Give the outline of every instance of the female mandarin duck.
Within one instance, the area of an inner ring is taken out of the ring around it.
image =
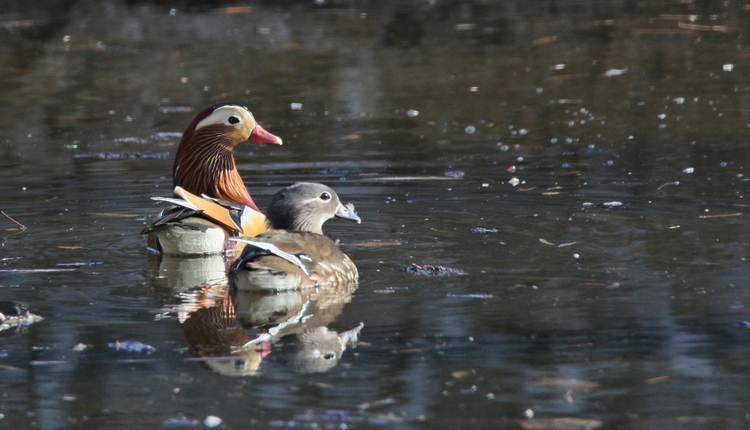
[[[282,140],[261,127],[246,108],[235,104],[223,103],[208,107],[195,117],[184,132],[177,151],[173,169],[174,198],[156,197],[152,199],[170,202],[178,206],[164,210],[157,221],[142,230],[142,234],[148,234],[149,247],[160,252],[177,255],[215,254],[233,249],[236,243],[225,240],[236,235],[253,236],[267,229],[266,220],[253,201],[236,168],[233,152],[234,147],[243,142],[249,141],[282,145]]]
[[[335,286],[357,283],[358,277],[357,268],[332,240],[322,234],[322,225],[326,220],[336,217],[361,222],[352,205],[342,206],[336,193],[325,185],[314,183],[299,183],[286,188],[274,195],[266,214],[268,222],[273,229],[260,234],[254,238],[232,238],[231,240],[247,243],[244,250],[230,270],[230,280],[232,287],[238,290],[256,291],[261,290],[273,291]]]

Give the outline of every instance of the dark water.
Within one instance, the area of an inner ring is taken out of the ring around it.
[[[253,2],[250,9],[226,3],[61,0],[38,5],[15,2],[0,5],[0,208],[27,230],[0,216],[0,300],[21,300],[45,320],[24,328],[0,331],[0,428],[200,428],[208,415],[221,418],[221,428],[527,428],[741,429],[750,426],[750,337],[747,203],[750,120],[750,50],[746,41],[750,15],[741,2],[457,2]],[[285,139],[283,147],[244,144],[235,152],[241,174],[260,207],[281,187],[300,180],[325,182],[356,206],[363,225],[331,221],[325,227],[360,268],[359,289],[231,301],[221,280],[222,260],[160,260],[148,254],[139,232],[161,207],[148,197],[170,195],[172,160],[181,131],[200,108],[223,100],[245,103],[264,127]],[[364,323],[355,348],[339,349],[332,363],[317,367],[296,358],[306,345],[299,328],[305,322],[325,339]],[[463,275],[432,277],[404,273],[411,264],[440,265],[464,271]],[[236,349],[260,335],[257,324],[278,324],[275,341]],[[107,345],[134,340],[157,349],[149,353],[118,350]],[[194,339],[217,343],[202,360],[188,349]]]

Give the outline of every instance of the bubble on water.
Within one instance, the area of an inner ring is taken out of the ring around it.
[[[573,258],[575,259],[579,259],[580,257],[580,255],[578,254],[573,254]]]
[[[614,164],[614,161],[612,160],[608,160],[606,164],[610,166]]]
[[[502,142],[499,142],[497,146],[498,146],[501,151],[506,152],[510,149],[509,148],[507,145],[502,144]]]
[[[520,129],[518,134],[525,135],[529,132],[528,131],[527,129]]]
[[[673,99],[674,103],[679,104],[683,104],[685,102],[685,98],[681,97],[678,97]]]
[[[723,71],[727,72],[731,72],[733,70],[734,66],[733,64],[724,64],[722,67]]]
[[[543,89],[541,88],[537,88],[536,91],[537,94],[541,94],[543,93]]]
[[[562,166],[564,168],[568,168],[569,166],[569,164],[567,163],[563,163]]]
[[[565,139],[565,142],[569,144],[573,142],[573,139],[569,137]]]
[[[520,183],[520,180],[518,178],[514,177],[508,181],[511,185],[515,187],[516,186]]]
[[[529,409],[528,409],[524,411],[524,416],[529,419],[533,418],[534,417],[534,413],[533,410]]]
[[[522,162],[524,159],[524,157],[520,156],[517,158],[517,161]]]
[[[725,167],[729,164],[726,162],[721,162],[720,165],[721,167]]]
[[[667,127],[667,125],[665,124],[659,124],[658,128],[663,129]]]
[[[470,125],[466,127],[464,131],[468,134],[474,134],[476,130],[476,127],[472,125]]]
[[[173,8],[169,10],[169,14],[172,16],[175,16],[177,12],[177,10]]]
[[[551,141],[551,143],[555,144],[556,142],[557,144],[557,138],[552,138]],[[750,123],[748,126],[750,127]]]
[[[657,115],[657,118],[661,119],[665,119],[667,115],[662,113],[662,114]]]
[[[740,173],[736,174],[736,176],[737,178],[741,178],[745,176],[743,175],[745,174]]]
[[[411,117],[415,117],[419,115],[419,111],[417,110],[408,110],[407,112],[407,116]]]
[[[569,127],[570,126],[574,126],[575,125],[575,121],[572,121],[572,120],[568,122]]]
[[[290,108],[293,110],[301,110],[303,105],[301,104],[303,103],[294,103],[294,102],[290,104]]]
[[[588,149],[592,150],[595,149],[595,144],[589,144],[588,147]]]
[[[684,173],[690,174],[694,173],[695,169],[692,167],[688,167],[683,170]]]

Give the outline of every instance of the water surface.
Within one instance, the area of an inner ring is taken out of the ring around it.
[[[27,229],[1,216],[0,299],[23,301],[45,320],[20,330],[0,331],[0,428],[147,428],[204,426],[206,416],[219,416],[222,428],[746,428],[750,382],[746,195],[750,110],[746,10],[734,2],[606,4],[591,2],[326,2],[250,3],[251,8],[226,9],[234,4],[131,2],[52,1],[47,11],[14,4],[0,6],[0,208]],[[223,100],[244,103],[266,129],[284,138],[281,148],[245,143],[236,150],[238,168],[261,208],[275,191],[298,180],[324,182],[357,207],[362,225],[330,221],[325,230],[358,265],[361,277],[357,290],[232,301],[222,281],[222,259],[162,260],[148,253],[139,232],[162,207],[148,197],[170,195],[172,162],[181,131],[201,108]],[[295,358],[305,345],[300,326],[304,321],[325,337],[363,325],[354,349],[350,343],[327,367],[306,366]],[[235,354],[227,345],[250,341],[262,333],[257,324],[283,324],[274,343],[253,345],[224,367],[197,355],[190,341],[214,338],[223,347],[202,351],[205,358]],[[464,272],[453,276],[418,276],[403,271],[412,265],[443,265]],[[156,348],[152,353],[114,349],[115,342],[136,341]],[[191,331],[194,321],[207,321],[202,332]]]

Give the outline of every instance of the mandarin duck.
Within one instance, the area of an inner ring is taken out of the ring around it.
[[[358,271],[351,259],[330,239],[322,234],[322,226],[325,221],[334,217],[361,222],[351,204],[344,206],[331,188],[318,183],[298,183],[282,190],[274,195],[266,213],[267,220],[272,229],[253,238],[238,237],[231,240],[247,243],[243,251],[229,271],[231,287],[241,291],[278,291],[319,287],[337,286],[357,283]]]
[[[172,203],[176,206],[165,209],[156,221],[145,228],[140,234],[147,234],[149,248],[166,254],[179,255],[199,255],[223,253],[234,248],[235,243],[227,241],[228,236],[253,236],[268,229],[265,218],[252,199],[235,165],[233,150],[240,143],[247,141],[282,145],[282,140],[257,124],[252,114],[243,106],[227,103],[223,103],[208,107],[197,115],[188,126],[182,137],[177,151],[173,169],[174,198],[155,197],[151,199]]]

